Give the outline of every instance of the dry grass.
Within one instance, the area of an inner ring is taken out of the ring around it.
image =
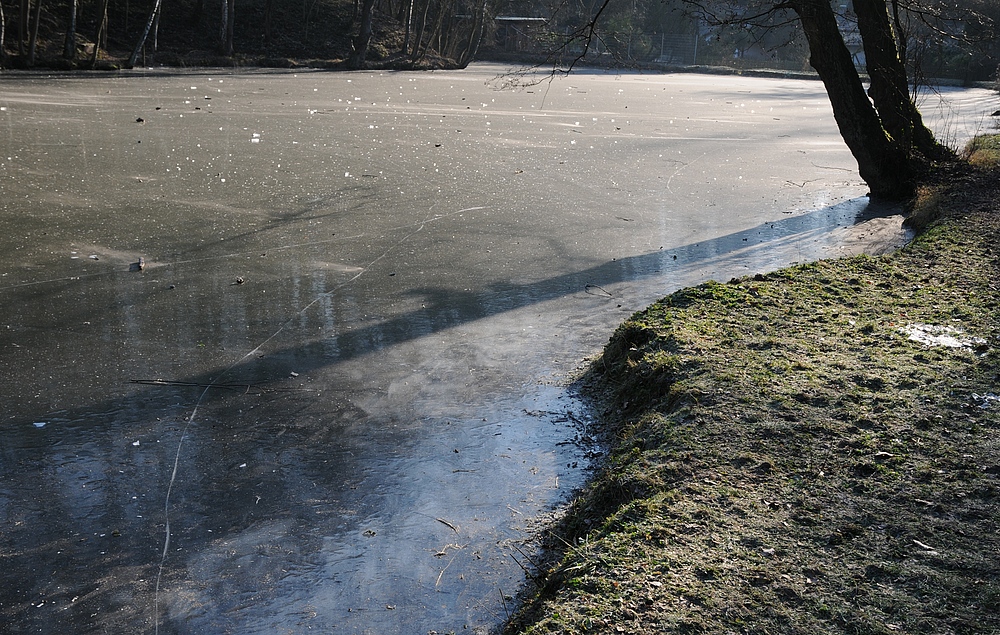
[[[964,156],[972,165],[983,168],[992,168],[1000,166],[1000,134],[991,134],[989,135],[982,135],[975,138],[968,143],[964,151]]]

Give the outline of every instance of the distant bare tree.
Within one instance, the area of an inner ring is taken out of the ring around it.
[[[70,0],[70,16],[65,37],[63,57],[72,61],[76,56],[76,33],[78,6],[78,0]]]
[[[234,51],[234,33],[235,11],[235,0],[222,0],[221,5],[222,12],[220,30],[220,43],[223,54],[227,56],[233,55]]]
[[[134,67],[143,49],[154,24],[159,14],[161,6],[161,0],[155,0],[154,6],[149,16],[142,34],[127,62],[126,67],[130,68]],[[103,0],[105,6],[109,0]]]
[[[346,62],[349,69],[356,70],[363,68],[372,36],[372,15],[375,3],[375,0],[364,0],[361,6],[359,32],[352,42],[353,46],[353,52]]]
[[[456,60],[461,68],[465,68],[472,62],[476,55],[483,35],[487,18],[487,0],[480,0],[476,5],[473,13],[472,22],[468,35],[468,39],[463,50]]]
[[[41,13],[42,4],[41,0],[35,0],[33,15],[31,26],[29,43],[28,48],[28,67],[34,66],[36,55],[38,35],[41,18]]]
[[[6,25],[2,1],[0,0],[0,69],[5,68],[6,66],[6,56],[5,41],[4,37],[6,29]]]
[[[23,56],[25,53],[25,43],[28,37],[29,27],[30,0],[20,0],[20,6],[18,24],[18,55]]]
[[[405,25],[404,38],[401,50],[404,55],[409,53],[409,50],[411,38],[413,14],[414,4],[414,0],[406,0],[405,5]]]
[[[98,24],[96,33],[94,39],[93,49],[90,57],[89,64],[92,69],[96,66],[102,40],[105,38],[108,20],[108,8],[109,0],[101,0],[100,10],[98,16]]]
[[[419,25],[414,36],[412,46],[412,51],[411,55],[414,60],[420,56],[420,48],[424,33],[427,25],[428,17],[431,5],[431,0],[424,0],[421,16],[419,21]]]

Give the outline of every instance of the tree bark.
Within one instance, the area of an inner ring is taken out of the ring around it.
[[[361,8],[359,32],[353,41],[353,51],[347,62],[348,69],[357,70],[363,68],[372,34],[372,16],[375,0],[364,0]]]
[[[809,44],[811,66],[817,71],[827,91],[841,135],[858,163],[859,173],[868,185],[873,197],[901,200],[911,197],[914,189],[907,153],[885,133],[876,111],[865,92],[849,51],[845,45],[829,0],[791,0],[790,5],[799,17]]]

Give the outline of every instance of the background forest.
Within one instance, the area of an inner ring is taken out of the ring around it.
[[[637,66],[721,66],[809,71],[808,49],[797,21],[782,19],[779,0],[469,0],[0,0],[0,65],[10,68],[117,68],[134,65],[380,67],[406,68],[463,67],[474,59]],[[896,27],[903,30],[912,77],[949,78],[966,82],[994,80],[1000,60],[1000,45],[992,34],[992,23],[1000,21],[1000,3],[987,0],[890,2],[900,15]],[[862,55],[849,0],[833,0],[845,41]],[[766,20],[759,19],[762,7],[769,9]]]

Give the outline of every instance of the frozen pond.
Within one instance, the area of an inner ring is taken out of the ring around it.
[[[682,286],[884,245],[899,234],[897,220],[874,219],[819,82],[738,77],[580,74],[517,91],[497,91],[487,84],[502,68],[479,65],[465,72],[332,74],[207,71],[154,75],[0,76],[0,523],[0,619],[6,633],[401,633],[484,632],[501,621],[531,556],[532,519],[580,486],[589,454],[586,411],[566,388],[567,379],[629,313]],[[994,103],[985,90],[954,93],[972,122]]]

